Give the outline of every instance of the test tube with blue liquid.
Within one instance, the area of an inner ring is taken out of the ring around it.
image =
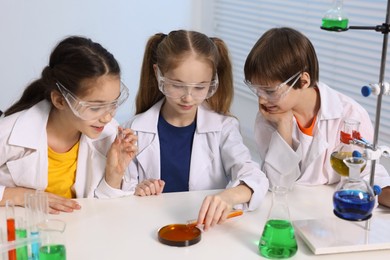
[[[38,224],[46,220],[47,218],[48,206],[47,195],[42,191],[38,191],[34,193],[30,193],[25,195],[25,204],[27,221],[28,225],[29,237],[36,240],[39,236]],[[39,253],[40,243],[35,242],[31,244],[31,252],[32,260],[39,260]]]

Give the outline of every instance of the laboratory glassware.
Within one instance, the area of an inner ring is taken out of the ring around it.
[[[336,216],[343,219],[353,221],[362,221],[371,218],[373,209],[375,205],[375,195],[374,191],[368,183],[360,177],[361,169],[365,167],[366,161],[363,157],[350,157],[343,160],[349,171],[349,176],[341,180],[337,186],[333,198],[334,212]]]
[[[174,246],[181,247],[193,245],[201,241],[201,230],[196,225],[198,220],[190,220],[185,224],[170,224],[163,227],[158,230],[158,240],[162,243],[170,246]],[[231,212],[227,217],[228,219],[234,217],[239,216],[243,214],[243,210],[235,210]]]
[[[56,219],[47,219],[47,220],[39,223],[38,226],[39,234],[41,238],[41,242],[39,250],[39,260],[66,260],[66,248],[65,243],[64,232],[66,227],[66,223],[64,221]]]
[[[349,20],[346,14],[343,9],[343,0],[334,0],[332,8],[327,11],[324,15],[322,19],[322,24],[321,28],[325,30],[334,31],[343,31],[348,30],[348,24]]]
[[[290,219],[289,209],[287,201],[288,188],[280,186],[274,186],[272,189],[272,203],[270,211],[260,239],[258,247],[261,255],[268,258],[276,259],[292,257],[296,252],[298,248],[295,236],[295,232]]]
[[[362,149],[358,147],[351,142],[353,140],[359,140],[356,138],[361,138],[359,131],[360,122],[356,120],[352,119],[345,119],[344,121],[343,128],[340,132],[340,143],[336,147],[332,153],[330,157],[330,162],[333,170],[342,176],[348,176],[349,171],[348,166],[344,163],[344,159],[352,156],[353,151],[357,151],[362,152]],[[365,166],[360,169],[363,171]]]
[[[7,240],[10,241],[14,241],[16,240],[15,221],[15,216],[14,205],[12,200],[6,200],[6,214],[7,234]],[[16,260],[16,249],[12,249],[8,251],[8,260]]]

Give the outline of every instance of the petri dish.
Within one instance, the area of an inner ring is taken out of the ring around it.
[[[193,225],[181,224],[171,224],[163,227],[158,230],[158,240],[162,243],[166,245],[180,247],[184,247],[193,245],[197,243],[201,240],[201,230],[197,227]]]

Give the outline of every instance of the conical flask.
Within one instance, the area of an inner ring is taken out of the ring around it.
[[[343,0],[334,0],[332,8],[327,11],[324,15],[322,19],[322,24],[321,29],[333,31],[343,31],[348,30],[348,24],[349,20],[347,16],[343,10]]]
[[[336,147],[332,153],[330,157],[330,163],[333,169],[337,173],[342,176],[348,176],[349,172],[349,168],[344,162],[343,160],[352,156],[353,151],[359,151],[361,154],[362,152],[361,148],[355,145],[350,144],[350,140],[352,140],[355,135],[360,135],[359,130],[360,122],[356,120],[352,119],[345,119],[344,121],[343,128],[340,132],[340,143]],[[365,166],[360,170],[363,171]]]
[[[267,221],[264,227],[261,238],[259,242],[259,250],[261,255],[267,258],[288,258],[296,254],[297,246],[294,229],[290,220],[289,210],[287,200],[288,188],[279,186],[274,186],[272,190],[272,204]]]
[[[372,215],[372,211],[375,205],[375,195],[373,190],[367,182],[359,177],[361,169],[366,165],[366,160],[360,157],[350,157],[343,160],[349,169],[349,177],[342,179],[337,186],[333,198],[334,214],[340,218],[352,221],[361,221],[369,219]]]

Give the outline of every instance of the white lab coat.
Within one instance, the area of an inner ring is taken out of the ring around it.
[[[196,130],[194,135],[191,159],[189,183],[189,190],[223,189],[227,187],[233,187],[239,185],[241,181],[246,183],[254,192],[249,205],[243,205],[244,209],[252,210],[258,207],[268,189],[268,181],[264,174],[260,169],[258,164],[251,160],[251,156],[248,148],[244,145],[239,130],[239,124],[237,119],[233,117],[221,115],[211,111],[206,105],[202,105],[198,107]],[[123,182],[122,191],[133,194],[137,183],[149,178],[160,179],[160,148],[157,125],[161,107],[164,101],[164,99],[157,103],[149,110],[132,118],[125,126],[134,130],[138,136],[138,146],[139,152],[130,165]],[[114,190],[105,183],[105,192],[97,196],[107,197],[118,196],[124,195],[118,190]]]
[[[46,189],[48,182],[48,151],[46,127],[49,113],[51,109],[51,104],[46,101],[42,101],[28,109],[0,119],[0,198],[2,198],[5,187],[23,187],[42,190]],[[118,123],[113,119],[109,124],[106,125],[101,135],[97,138],[93,140],[84,135],[81,135],[79,147],[77,169],[75,182],[72,188],[75,193],[77,198],[94,197],[94,191],[103,177],[104,173],[106,158],[106,154],[112,143],[116,135]]]
[[[330,164],[330,158],[331,154],[339,143],[339,132],[342,128],[344,119],[351,118],[358,120],[360,123],[360,132],[362,136],[368,140],[372,140],[373,136],[373,127],[368,114],[364,108],[352,99],[343,94],[332,89],[323,83],[319,83],[319,89],[321,105],[312,137],[305,135],[300,131],[295,118],[293,122],[293,148],[290,147],[279,134],[274,126],[264,119],[260,112],[257,115],[255,126],[255,138],[262,162],[262,168],[269,179],[271,186],[276,185],[283,185],[292,187],[293,182],[308,185],[332,184],[339,182],[341,177],[332,168]],[[382,187],[389,186],[390,182],[389,175],[383,165],[377,164],[375,174],[375,183]],[[365,174],[365,178],[368,182],[371,165],[368,163],[363,174]]]

